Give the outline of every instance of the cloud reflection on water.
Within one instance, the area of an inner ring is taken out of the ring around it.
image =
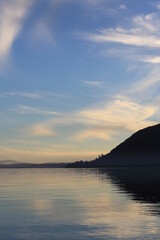
[[[120,170],[114,169],[103,170],[95,169],[47,169],[21,170],[11,169],[1,171],[0,178],[0,214],[4,217],[0,219],[0,230],[4,240],[21,239],[72,239],[76,240],[83,239],[87,240],[94,239],[98,240],[109,239],[107,240],[116,239],[158,239],[160,235],[159,225],[160,223],[158,208],[160,202],[158,192],[158,185],[155,185],[157,192],[150,189],[148,183],[146,184],[148,194],[146,200],[142,190],[145,183],[145,175],[147,180],[151,179],[145,174],[139,175],[141,179],[134,178],[135,174],[135,170],[131,173],[131,169]],[[152,169],[147,169],[146,173],[152,172]],[[158,177],[158,171],[153,175]],[[141,191],[137,191],[140,187]],[[141,181],[143,179],[143,186]]]

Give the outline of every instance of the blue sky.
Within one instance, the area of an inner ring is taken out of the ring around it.
[[[93,159],[102,153],[106,153],[137,130],[153,124],[159,123],[160,114],[159,109],[160,98],[159,94],[160,84],[160,1],[133,0],[85,0],[79,1],[71,0],[0,0],[0,118],[0,159],[12,159],[29,162],[61,162],[85,159]]]

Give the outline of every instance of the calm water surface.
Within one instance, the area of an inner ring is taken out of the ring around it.
[[[50,239],[81,240],[97,239],[95,240],[126,239],[160,239],[160,183],[159,176],[160,170],[155,170],[153,179],[151,175],[152,169],[147,170],[142,172],[135,169],[122,169],[108,170],[90,169],[86,170],[80,169],[0,169],[0,239],[4,240],[35,239],[33,240]]]

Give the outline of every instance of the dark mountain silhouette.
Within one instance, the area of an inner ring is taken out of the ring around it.
[[[103,155],[96,159],[92,161],[88,162],[83,162],[83,161],[72,163],[67,165],[67,167],[107,167],[112,166],[110,167],[125,166],[160,166],[160,124],[149,127],[148,127],[137,132],[113,149],[109,154]]]

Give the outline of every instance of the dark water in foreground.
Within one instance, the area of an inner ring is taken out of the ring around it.
[[[21,169],[0,169],[0,239],[4,240],[35,239],[33,240],[50,239],[54,240],[61,239],[69,240],[92,239],[100,240],[121,239],[160,239],[160,169],[155,169],[153,174],[153,169],[144,170],[142,175],[141,170],[131,169],[102,170],[96,169]]]

